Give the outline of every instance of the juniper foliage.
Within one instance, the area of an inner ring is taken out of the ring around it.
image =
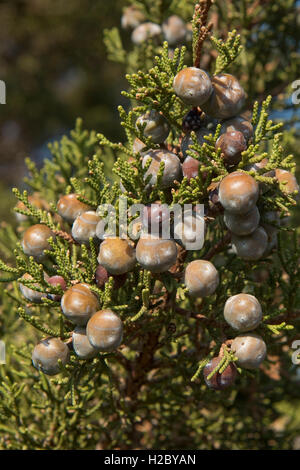
[[[172,126],[167,145],[178,153],[183,119],[188,110],[174,93],[172,86],[174,76],[191,61],[200,36],[194,35],[194,42],[171,51],[167,42],[147,41],[127,54],[123,49],[120,33],[115,29],[105,32],[105,41],[111,58],[125,64],[129,88],[122,94],[131,102],[127,109],[119,107],[120,120],[125,134],[122,142],[112,142],[101,133],[84,131],[80,119],[69,136],[50,146],[52,156],[40,170],[28,159],[27,191],[14,190],[15,197],[24,205],[15,209],[27,218],[15,229],[4,224],[0,232],[2,299],[0,318],[0,332],[7,345],[7,364],[0,366],[0,444],[2,449],[129,449],[133,448],[188,449],[289,449],[299,433],[300,418],[295,365],[291,361],[291,346],[299,320],[300,302],[299,234],[296,228],[281,226],[278,237],[278,248],[256,262],[243,261],[230,251],[230,240],[221,216],[206,218],[207,230],[204,246],[201,250],[183,253],[174,271],[155,275],[137,266],[128,276],[124,287],[115,291],[112,277],[102,290],[95,285],[94,275],[97,265],[98,245],[91,239],[89,245],[79,245],[69,236],[70,228],[57,214],[56,203],[59,195],[74,192],[94,209],[104,203],[113,204],[119,212],[120,180],[130,204],[160,201],[172,204],[208,204],[208,187],[224,178],[228,171],[215,144],[220,132],[220,125],[199,145],[195,133],[187,153],[200,161],[199,175],[189,182],[184,177],[170,192],[161,187],[162,165],[155,185],[149,191],[140,153],[132,150],[134,139],[139,138],[147,149],[158,148],[149,138],[145,138],[142,127],[135,127],[136,117],[149,108],[160,111]],[[61,367],[61,373],[51,379],[31,366],[31,353],[36,341],[48,335],[70,341],[73,327],[62,315],[59,303],[44,296],[41,304],[28,303],[20,293],[19,283],[45,294],[59,294],[62,290],[47,283],[43,273],[63,275],[69,287],[78,282],[86,282],[97,295],[102,308],[111,308],[119,314],[125,324],[124,343],[116,352],[99,354],[95,359],[81,360],[72,352],[70,363]],[[295,166],[292,155],[286,152],[286,133],[280,132],[283,124],[270,119],[271,95],[255,101],[252,110],[254,137],[237,168],[253,176],[265,189],[259,200],[259,212],[280,211],[282,218],[289,217],[295,206],[295,199],[275,177],[262,175],[279,167],[294,172]],[[223,320],[223,307],[228,297],[240,292],[251,293],[259,299],[264,313],[263,321],[257,331],[266,340],[268,357],[260,371],[239,370],[234,388],[221,392],[208,390],[200,373],[211,358],[221,353],[223,358],[211,375],[237,360],[227,343],[236,334]],[[236,2],[230,2],[226,13],[219,1],[215,7],[219,21],[212,35],[208,27],[201,60],[209,57],[215,73],[236,70],[236,61],[241,61],[250,77],[258,42],[250,39],[245,27],[264,17],[262,6],[270,13],[274,11],[273,2],[259,2],[252,12],[250,2],[243,2],[244,15],[239,15]],[[187,261],[195,259],[211,259],[219,271],[221,282],[215,294],[199,301],[189,298],[179,275]],[[40,263],[24,255],[20,242],[23,231],[34,223],[44,223],[57,235],[50,243],[46,260]],[[171,13],[179,13],[186,20],[193,15],[194,2],[151,0],[131,2],[140,6],[149,20],[160,23]],[[268,166],[256,172],[247,170],[249,164],[261,162],[267,155]],[[37,192],[45,206],[38,210],[27,196]],[[291,2],[275,2],[286,16],[290,15]],[[249,99],[256,94],[249,81]],[[264,89],[270,89],[270,80],[265,76]],[[26,272],[33,277],[29,280],[20,280]],[[280,428],[280,419],[284,413],[286,422]],[[230,32],[227,27],[237,28]]]

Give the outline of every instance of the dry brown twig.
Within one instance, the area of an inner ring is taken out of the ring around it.
[[[71,235],[64,231],[60,230],[54,230],[53,233],[58,236],[62,238],[68,242],[68,243],[72,244],[76,244],[76,242]]]
[[[227,232],[222,239],[211,248],[206,254],[202,259],[209,260],[216,254],[224,250],[231,240],[231,236],[230,232]]]
[[[208,18],[208,12],[214,1],[215,0],[200,0],[195,6],[194,14],[193,19],[193,26],[198,28],[198,39],[194,49],[194,66],[198,68],[200,67],[200,63],[202,48],[204,41],[208,37],[213,26],[212,21],[207,24]]]

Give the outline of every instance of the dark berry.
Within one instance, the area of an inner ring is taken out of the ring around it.
[[[204,379],[208,387],[217,390],[222,390],[230,386],[234,383],[237,373],[236,366],[231,362],[222,373],[216,372],[209,380],[208,377],[218,365],[221,361],[221,357],[215,357],[204,367],[203,371]]]
[[[60,286],[63,291],[64,291],[67,289],[67,285],[63,277],[58,275],[55,275],[51,277],[46,281],[51,285],[56,286]],[[61,295],[55,294],[48,294],[48,296],[47,297],[55,301],[60,301],[61,299]]]
[[[250,121],[246,119],[242,116],[237,116],[235,117],[227,120],[222,123],[221,131],[222,133],[234,131],[238,131],[242,132],[247,142],[253,135],[253,127]]]
[[[125,283],[127,278],[127,273],[122,274],[118,275],[110,275],[106,269],[101,265],[98,265],[98,266],[95,273],[95,281],[97,285],[100,289],[103,289],[105,285],[108,281],[111,276],[113,277],[114,283],[114,288],[117,289],[121,288]]]
[[[197,107],[192,109],[184,116],[182,124],[182,128],[183,132],[187,133],[198,130],[203,124],[204,120],[202,111],[198,108]]]
[[[50,250],[51,246],[48,241],[49,238],[55,239],[55,235],[49,227],[43,224],[37,224],[28,228],[24,234],[22,242],[22,246],[25,254],[29,256],[33,256],[37,261],[41,261],[45,256],[45,250]]]
[[[228,131],[219,137],[216,143],[216,149],[220,148],[223,156],[224,163],[228,165],[235,165],[239,163],[241,159],[241,153],[246,150],[247,146],[245,138],[242,132],[236,131]]]
[[[109,279],[109,275],[107,271],[102,265],[98,265],[98,266],[95,273],[95,281],[97,285],[101,290]]]
[[[185,176],[189,181],[191,178],[195,178],[197,177],[199,173],[200,161],[190,156],[187,156],[182,165],[182,170],[184,178]]]

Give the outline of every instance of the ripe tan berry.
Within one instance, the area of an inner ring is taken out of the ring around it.
[[[32,354],[32,362],[35,368],[50,376],[58,374],[60,371],[59,360],[61,361],[62,365],[66,365],[69,360],[69,350],[67,345],[62,341],[58,338],[54,337],[53,338],[49,337],[40,341],[35,347]]]
[[[83,244],[89,244],[90,238],[95,239],[97,238],[96,232],[97,226],[101,219],[95,211],[87,211],[78,216],[75,220],[72,226],[72,236],[78,243]]]
[[[89,341],[89,340],[86,333],[86,329],[85,327],[77,326],[74,330],[73,334],[72,335],[72,342],[74,351],[79,358],[84,359],[89,359],[93,358],[99,353],[98,349],[93,347]]]
[[[226,302],[224,309],[224,317],[226,321],[232,328],[241,332],[249,331],[255,329],[260,323],[262,319],[262,311],[261,306],[257,299],[253,295],[242,293],[230,297]]]
[[[209,100],[202,104],[202,110],[211,117],[219,119],[225,119],[233,117],[239,114],[244,105],[245,97],[245,92],[236,78],[230,74],[224,73],[213,77],[212,81],[213,91]]]
[[[41,224],[37,224],[30,227],[25,231],[22,242],[22,247],[25,254],[29,256],[32,256],[39,261],[45,258],[45,250],[49,250],[52,248],[47,240],[51,238],[55,241],[55,235],[50,228],[45,225]]]
[[[26,286],[21,283],[19,283],[19,287],[22,294],[28,301],[35,303],[41,303],[42,299],[46,297],[46,294],[42,292],[37,291]],[[22,276],[21,280],[22,279],[27,280],[33,280],[32,276],[30,274],[26,273]],[[49,277],[45,274],[44,275],[45,281]],[[34,285],[40,288],[39,284],[35,283]]]
[[[224,215],[224,220],[225,224],[230,231],[239,236],[243,236],[248,235],[254,232],[257,228],[259,224],[260,219],[260,215],[257,206],[256,206],[246,214],[234,214],[225,210]]]
[[[218,272],[215,267],[210,261],[202,260],[194,260],[187,265],[185,270],[184,277],[184,283],[188,290],[189,295],[193,297],[205,297],[213,294],[216,290],[219,284],[219,276]]]
[[[204,379],[208,387],[215,390],[222,390],[229,387],[234,383],[237,373],[236,366],[232,363],[229,364],[222,373],[216,372],[209,380],[208,377],[218,365],[221,361],[221,357],[215,357],[209,361],[203,369],[203,373]]]
[[[268,245],[268,237],[264,228],[260,226],[256,230],[249,235],[243,236],[232,235],[232,243],[237,255],[241,258],[247,260],[257,260],[261,258],[265,253],[267,249]]]
[[[151,150],[146,153],[143,158],[142,164],[144,169],[147,161],[151,158],[152,160],[148,169],[145,174],[145,180],[150,174],[151,176],[149,183],[152,186],[157,183],[157,175],[159,171],[161,161],[164,162],[164,169],[161,183],[163,187],[168,188],[172,186],[175,180],[179,180],[181,178],[182,174],[181,166],[179,158],[173,153],[163,149],[160,150]]]
[[[250,369],[254,369],[258,368],[265,359],[267,350],[266,345],[263,339],[258,335],[254,333],[246,333],[236,337],[232,343],[231,350],[235,352],[235,355],[239,358],[237,363],[240,367]]]
[[[205,71],[198,68],[192,67],[188,67],[180,71],[175,77],[173,83],[173,87],[175,92],[180,99],[186,104],[192,106],[200,106],[208,100],[211,94],[213,89],[211,80],[209,76]]]
[[[100,289],[103,289],[106,283],[108,282],[110,275],[106,269],[103,266],[99,265],[98,266],[95,273],[95,281],[97,285]],[[113,278],[114,284],[113,282],[114,289],[118,289],[122,287],[125,283],[127,278],[127,273],[126,273],[118,275],[114,275]]]
[[[107,238],[101,243],[98,257],[98,261],[110,274],[114,275],[118,275],[126,273],[130,271],[134,268],[136,262],[135,251],[131,244],[125,239],[116,237],[114,238]]]
[[[168,122],[164,116],[155,110],[149,110],[144,114],[139,117],[136,122],[136,126],[145,124],[144,133],[145,137],[151,137],[154,143],[158,143],[158,144],[162,143],[167,139],[170,129]]]
[[[259,187],[254,178],[247,174],[239,171],[228,174],[221,182],[219,188],[219,198],[222,205],[227,211],[236,214],[245,214],[255,207],[259,194]]]
[[[102,352],[109,352],[114,350],[118,348],[122,341],[123,337],[123,325],[121,319],[110,309],[105,309],[97,312],[92,316],[87,325],[86,334],[87,332],[87,337],[92,346]]]
[[[81,326],[85,325],[93,313],[94,313],[98,310],[100,306],[96,295],[92,293],[87,284],[80,283],[73,286],[66,291],[63,296],[61,302],[61,306],[63,314],[72,322],[76,324]]]
[[[32,204],[35,208],[40,209],[45,209],[45,205],[38,195],[33,194],[33,195],[28,196],[28,200],[30,204]],[[18,222],[23,222],[27,220],[28,220],[28,216],[24,215],[20,213],[16,212],[15,215]],[[18,201],[17,205],[16,206],[17,209],[28,210],[28,209],[22,201]]]
[[[60,216],[69,223],[73,223],[76,218],[83,213],[90,210],[90,206],[78,200],[77,194],[70,194],[61,196],[57,204],[57,209]]]
[[[139,240],[136,247],[136,256],[139,263],[143,268],[155,273],[159,273],[167,271],[176,261],[177,257],[177,250],[176,243],[172,240],[161,239],[149,236],[143,235]]]

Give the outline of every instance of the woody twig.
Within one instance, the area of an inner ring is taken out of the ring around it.
[[[207,23],[208,19],[208,14],[209,10],[213,3],[213,0],[200,0],[195,6],[194,14],[192,22],[193,26],[193,50],[194,66],[198,68],[200,67],[200,62],[203,44],[205,40],[209,35],[212,28],[213,24],[212,22]]]

